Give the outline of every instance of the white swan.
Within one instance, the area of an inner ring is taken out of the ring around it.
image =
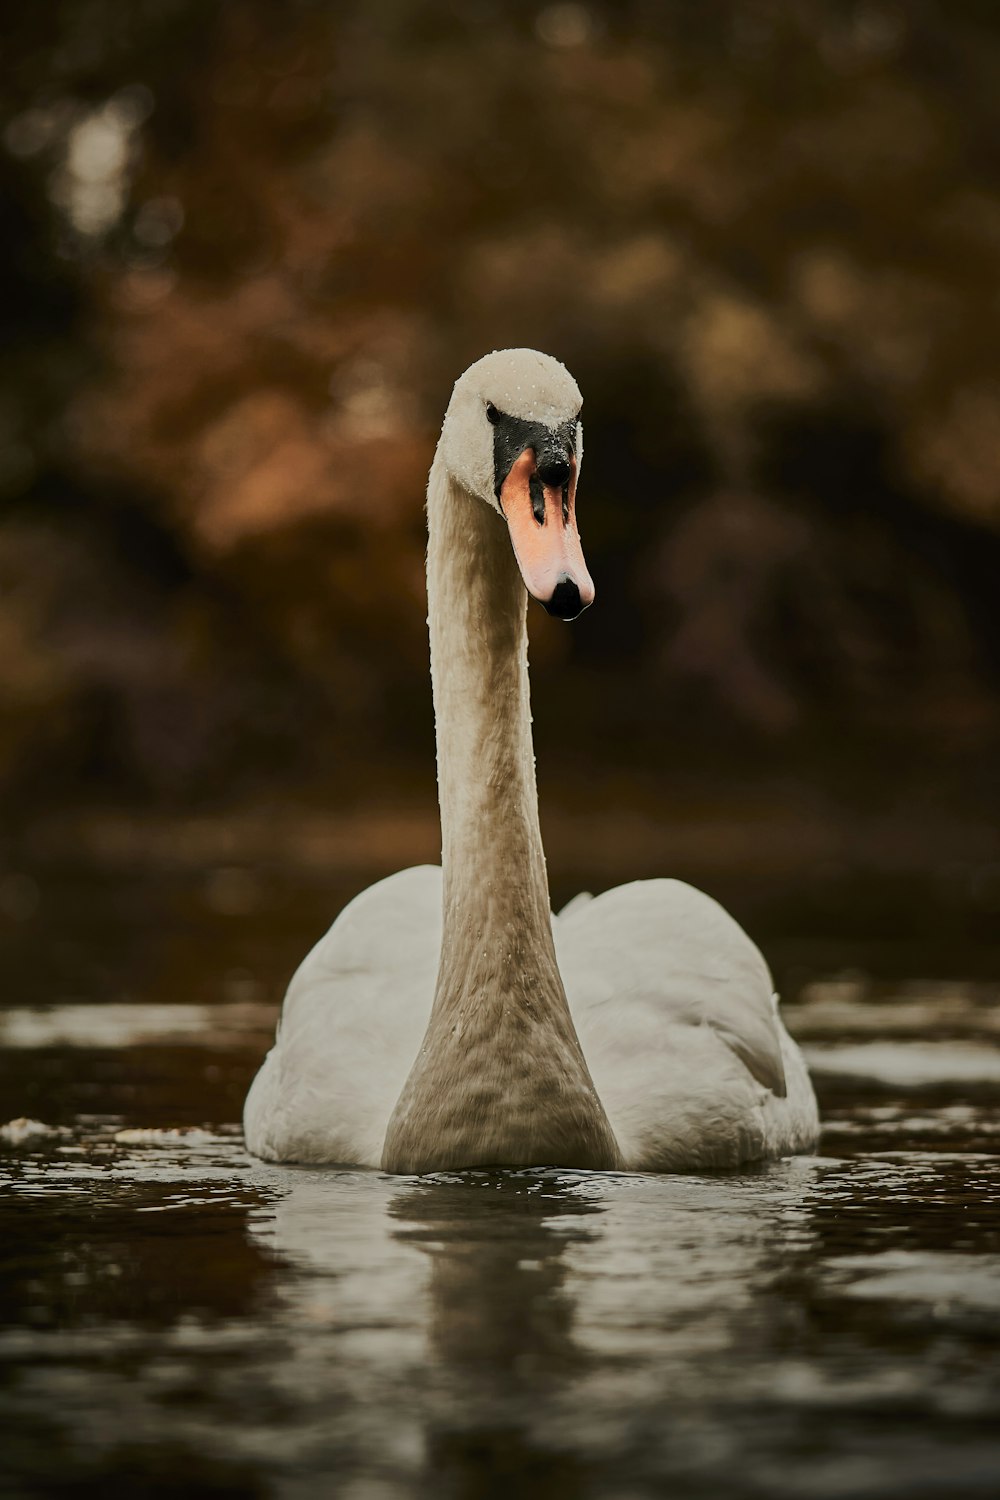
[[[744,931],[713,899],[674,879],[641,881],[576,901],[553,919],[538,821],[527,672],[525,587],[552,612],[571,619],[594,599],[575,522],[576,477],[581,455],[580,392],[562,364],[532,350],[507,350],[480,359],[456,382],[428,482],[428,599],[442,832],[442,867],[408,868],[354,898],[302,964],[289,986],[276,1041],[247,1095],[244,1122],[249,1151],[272,1160],[363,1165],[403,1173],[491,1164],[541,1164],[648,1171],[718,1168],[812,1149],[819,1133],[816,1103],[803,1059],[780,1021],[767,965]]]

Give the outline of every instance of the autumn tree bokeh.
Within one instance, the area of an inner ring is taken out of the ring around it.
[[[532,616],[538,735],[565,771],[602,769],[598,801],[694,765],[723,782],[755,765],[795,767],[814,788],[855,773],[883,787],[934,768],[947,797],[988,798],[999,735],[1000,383],[996,361],[996,268],[1000,244],[1000,21],[985,0],[666,4],[267,0],[64,0],[6,15],[2,181],[5,198],[0,568],[0,778],[18,811],[87,798],[174,806],[238,801],[278,787],[347,802],[371,786],[429,777],[433,754],[424,626],[422,491],[452,379],[489,348],[529,343],[563,358],[586,394],[581,519],[599,605],[572,629]]]

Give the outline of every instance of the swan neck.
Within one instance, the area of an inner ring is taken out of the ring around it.
[[[493,509],[465,492],[437,461],[432,471],[428,497],[428,589],[431,662],[436,727],[446,930],[473,907],[481,919],[485,904],[494,921],[514,916],[551,942],[548,886],[539,823],[532,740],[527,653],[526,593],[503,520]]]
[[[414,1172],[497,1163],[513,1166],[552,1163],[599,1168],[619,1166],[621,1155],[583,1057],[557,964],[537,808],[527,670],[526,594],[502,518],[448,477],[439,453],[432,468],[428,494],[428,599],[442,831],[443,901],[442,947],[435,994],[425,1039],[388,1125],[381,1163],[388,1172]]]

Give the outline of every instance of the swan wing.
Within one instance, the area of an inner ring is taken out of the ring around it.
[[[275,1042],[253,1084],[243,1114],[248,1148],[257,1155],[273,1159],[379,1166],[387,1123],[415,1058],[429,1018],[439,958],[441,931],[441,875],[439,867],[421,866],[401,871],[371,886],[351,901],[296,971],[287,991]]]
[[[762,955],[740,927],[713,899],[679,881],[659,879],[624,885],[568,909],[553,922],[557,953],[573,1017],[588,1065],[626,1161],[633,1170],[664,1171],[737,1166],[740,1162],[811,1148],[817,1133],[816,1105],[805,1064],[778,1017],[770,974]]]
[[[681,881],[655,878],[614,888],[578,907],[574,901],[556,921],[560,964],[569,989],[568,972],[579,1004],[588,1010],[607,1004],[641,1005],[675,1022],[712,1028],[757,1080],[780,1098],[786,1094],[780,1030],[772,980],[763,956],[737,922],[712,898]]]

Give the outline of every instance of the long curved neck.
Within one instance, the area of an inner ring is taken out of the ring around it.
[[[428,491],[428,603],[442,829],[443,933],[437,987],[425,1040],[389,1125],[382,1158],[385,1170],[407,1172],[496,1163],[522,1165],[553,1163],[605,1168],[620,1165],[620,1154],[584,1061],[556,961],[535,783],[527,662],[526,595],[501,517],[450,480],[439,452],[432,467]]]
[[[459,965],[485,925],[493,931],[514,923],[530,952],[553,952],[549,896],[539,822],[532,743],[527,655],[526,594],[502,519],[486,505],[460,492],[437,462],[432,470],[428,499],[428,586],[431,665],[436,726],[444,893],[444,953]],[[438,1003],[449,1000],[447,990],[438,985]]]

